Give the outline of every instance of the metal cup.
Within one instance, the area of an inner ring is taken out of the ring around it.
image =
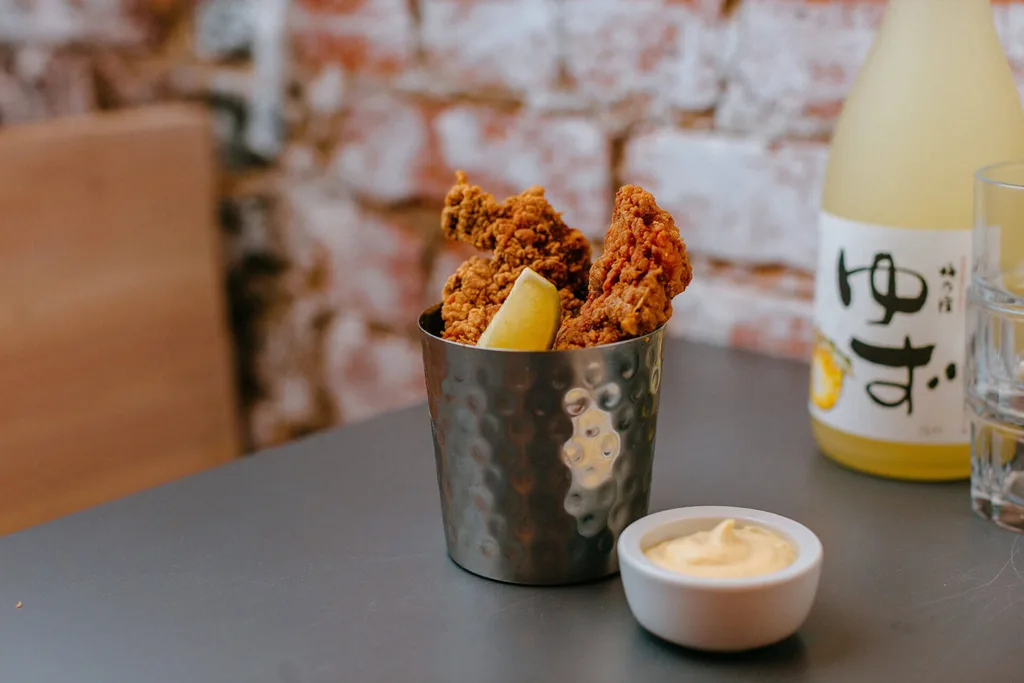
[[[622,529],[648,512],[663,352],[663,328],[637,339],[596,347],[566,351],[520,352],[485,349],[443,340],[439,305],[424,311],[419,322],[447,553],[466,570],[491,579],[526,585],[547,585],[583,582],[617,573],[616,543]]]

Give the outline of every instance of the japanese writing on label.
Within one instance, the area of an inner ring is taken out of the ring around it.
[[[948,314],[953,312],[955,303],[954,294],[956,289],[955,280],[957,273],[954,264],[950,263],[941,268],[939,272],[942,277],[941,292],[938,301],[938,309],[940,313]]]
[[[970,232],[898,229],[857,223],[825,214],[823,219],[815,295],[815,354],[812,364],[811,411],[817,418],[838,429],[870,438],[897,441],[931,443],[958,443],[965,439],[961,368],[964,351],[964,279],[970,247]]]
[[[876,253],[870,266],[849,269],[845,262],[845,250],[840,249],[837,263],[838,293],[843,306],[849,307],[852,302],[851,276],[860,273],[866,275],[872,297],[881,310],[881,318],[867,322],[872,325],[888,326],[897,314],[914,315],[923,309],[927,301],[929,291],[927,281],[921,274],[906,268],[899,268],[890,253]],[[913,387],[915,370],[930,365],[935,347],[934,343],[915,346],[908,334],[900,347],[876,345],[857,337],[850,337],[849,347],[856,356],[872,364],[892,368],[906,369],[906,382],[875,380],[865,383],[865,392],[874,403],[886,409],[905,407],[907,415],[914,414]],[[956,378],[956,362],[947,364],[944,374],[950,381]],[[931,390],[937,389],[940,380],[937,375],[928,380],[927,386]],[[951,265],[940,270],[943,276],[956,274]],[[898,288],[902,280],[906,289],[902,297]],[[880,288],[879,280],[885,284]],[[949,297],[951,311],[952,301]]]

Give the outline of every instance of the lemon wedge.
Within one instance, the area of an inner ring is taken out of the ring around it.
[[[525,351],[542,351],[551,347],[561,322],[561,303],[558,290],[552,283],[527,267],[517,279],[504,303],[500,307],[478,341],[476,346],[489,348]]]

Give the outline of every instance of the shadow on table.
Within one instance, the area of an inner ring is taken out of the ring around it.
[[[717,653],[691,649],[662,640],[641,627],[637,625],[637,638],[647,646],[658,647],[695,662],[718,663],[733,665],[754,665],[758,667],[775,664],[782,664],[789,671],[802,670],[801,663],[807,661],[807,650],[800,635],[796,634],[778,643],[753,650],[736,653]]]
[[[791,683],[801,680],[815,680],[823,669],[831,669],[856,649],[858,639],[847,629],[837,625],[837,620],[827,618],[827,613],[823,614],[823,605],[818,605],[801,631],[774,645],[739,653],[713,653],[690,649],[666,642],[636,624],[633,645],[634,653],[646,659],[654,657],[681,662],[698,669],[745,671],[737,680],[780,681]]]

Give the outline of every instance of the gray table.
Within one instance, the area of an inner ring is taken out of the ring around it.
[[[494,584],[461,571],[445,557],[427,419],[423,406],[321,436],[0,540],[0,680],[4,683],[234,682],[415,683],[566,681],[950,681],[1024,681],[1024,542],[969,513],[966,485],[912,485],[874,479],[842,470],[816,454],[804,412],[807,367],[697,345],[673,344],[668,349],[652,508],[721,503],[763,508],[796,518],[818,532],[825,546],[825,567],[818,602],[801,634],[779,645],[740,657],[707,656],[667,645],[642,632],[630,615],[617,578],[579,587],[540,589]]]

